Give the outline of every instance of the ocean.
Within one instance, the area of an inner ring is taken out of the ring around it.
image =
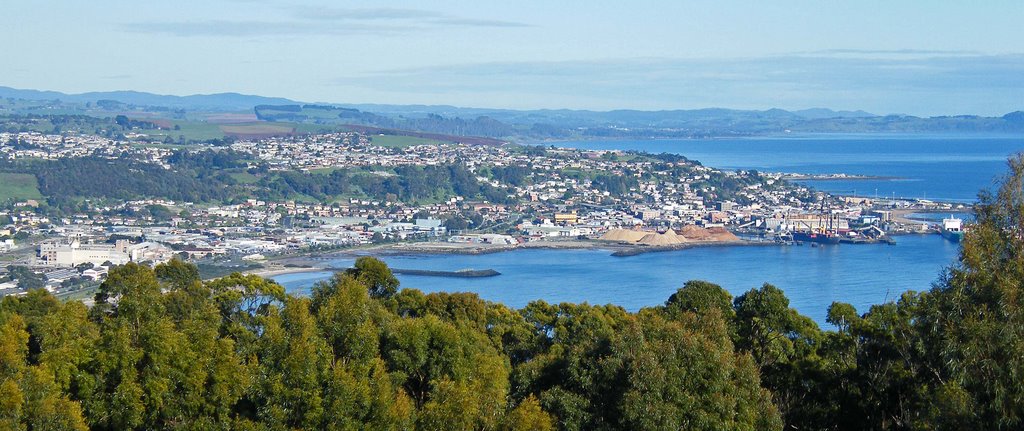
[[[946,267],[955,263],[959,247],[936,235],[896,237],[897,245],[708,247],[614,258],[605,250],[524,250],[482,255],[384,256],[384,260],[396,268],[437,270],[494,269],[503,274],[489,278],[467,279],[399,275],[402,286],[427,291],[471,291],[486,299],[520,308],[536,298],[555,303],[564,301],[619,305],[631,310],[662,304],[685,280],[715,281],[736,296],[763,283],[772,283],[786,292],[792,306],[825,327],[825,310],[833,301],[848,302],[864,313],[871,305],[896,300],[905,290],[927,290],[938,280]],[[898,180],[809,181],[810,185],[833,193],[904,197],[967,203],[973,202],[980,188],[992,187],[996,178],[1005,172],[1007,157],[1024,149],[1023,138],[985,137],[830,136],[826,137],[687,140],[561,142],[558,146],[592,149],[617,149],[677,153],[712,167],[812,174],[840,173],[892,177]],[[314,282],[331,276],[327,272],[280,275],[274,278],[294,293],[305,294]],[[340,259],[333,266],[351,266],[352,259]],[[937,221],[939,215],[922,215],[922,220]]]
[[[840,173],[897,178],[889,180],[829,180],[804,182],[818,189],[834,193],[874,197],[889,197],[957,202],[974,202],[980,189],[992,187],[997,176],[1005,173],[1007,157],[1024,149],[1024,137],[864,135],[832,136],[821,137],[765,138],[685,140],[576,141],[555,143],[556,146],[586,149],[615,149],[680,154],[709,166],[726,169],[752,169],[778,172],[812,174]]]
[[[445,291],[477,292],[482,298],[519,308],[538,298],[553,303],[566,302],[613,303],[632,311],[661,304],[688,280],[707,280],[721,285],[735,296],[768,282],[784,290],[794,308],[823,325],[827,308],[834,301],[847,302],[866,312],[870,305],[896,299],[907,290],[926,290],[956,258],[958,246],[937,235],[898,236],[896,245],[767,246],[706,247],[614,258],[608,250],[523,250],[477,255],[437,255],[383,256],[383,260],[394,268],[451,271],[466,269],[494,269],[502,275],[484,278],[456,278],[398,275],[402,287],[416,288],[426,292]],[[313,282],[331,277],[329,272],[282,274],[274,278],[292,293],[307,294]],[[340,259],[330,262],[335,267],[350,267],[355,259]]]

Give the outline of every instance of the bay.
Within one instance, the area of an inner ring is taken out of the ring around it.
[[[960,135],[921,136],[889,135],[830,135],[790,138],[766,138],[578,141],[558,142],[553,145],[580,149],[627,150],[679,154],[708,166],[725,169],[754,169],[764,171],[811,174],[829,174],[836,173],[897,178],[893,179],[871,179],[808,181],[803,183],[827,192],[872,197],[891,197],[968,203],[975,200],[980,189],[992,187],[995,179],[1006,171],[1006,161],[1011,155],[1024,150],[1024,137]]]
[[[897,299],[906,290],[928,290],[944,269],[955,260],[958,246],[936,235],[911,235],[897,237],[897,245],[764,246],[706,247],[614,258],[608,250],[521,250],[479,255],[432,255],[382,256],[382,260],[396,268],[453,271],[464,269],[495,269],[502,275],[485,278],[456,278],[398,275],[402,287],[419,289],[426,292],[457,291],[475,292],[485,299],[519,308],[538,298],[553,303],[565,302],[613,303],[632,311],[661,304],[688,280],[705,280],[717,283],[736,295],[769,282],[785,291],[793,307],[824,326],[827,307],[834,301],[849,302],[865,313],[871,305]],[[278,275],[274,278],[293,294],[308,294],[313,283],[331,277],[329,271]],[[355,259],[343,258],[329,262],[333,267],[350,267]]]
[[[469,279],[398,275],[403,286],[426,291],[474,291],[486,299],[519,308],[538,298],[554,303],[563,302],[613,303],[631,310],[662,304],[684,281],[699,279],[718,283],[735,295],[769,282],[785,290],[793,307],[824,326],[826,309],[834,301],[849,302],[865,313],[871,305],[896,300],[906,290],[926,290],[938,279],[944,268],[954,263],[960,247],[935,235],[898,237],[896,246],[880,245],[721,247],[699,248],[618,258],[603,250],[523,250],[483,255],[385,256],[384,261],[396,268],[453,271],[463,269],[495,269],[503,274],[492,278]],[[840,173],[898,178],[894,179],[807,181],[808,185],[833,193],[883,197],[890,196],[967,203],[975,201],[979,189],[990,188],[1006,169],[1006,158],[1024,149],[1024,138],[1012,136],[981,137],[977,136],[830,135],[801,137],[687,140],[640,140],[557,142],[556,146],[586,149],[627,150],[680,154],[712,167],[810,174]],[[307,294],[312,283],[328,278],[331,273],[317,272],[275,276],[292,293]],[[939,222],[944,215],[920,214],[917,218],[929,223]],[[352,264],[352,259],[339,259],[331,265],[344,268]],[[969,220],[969,215],[956,214]]]

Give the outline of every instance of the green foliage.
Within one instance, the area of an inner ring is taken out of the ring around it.
[[[28,199],[41,199],[42,197],[38,188],[38,184],[36,178],[30,174],[10,173],[0,173],[0,202],[11,200],[18,201]],[[0,222],[0,225],[5,224],[10,222]]]
[[[239,273],[204,283],[193,265],[175,261],[152,268],[131,264],[113,268],[90,309],[78,302],[61,303],[42,289],[0,302],[0,426],[4,429],[265,429],[504,430],[819,429],[823,430],[1020,429],[1024,412],[1024,314],[1020,305],[1024,266],[1024,157],[1011,160],[1012,173],[995,195],[982,195],[977,221],[965,235],[960,261],[930,291],[905,293],[898,301],[877,305],[861,315],[849,304],[835,303],[828,309],[828,321],[838,329],[826,332],[791,308],[782,290],[767,284],[733,298],[718,285],[689,281],[661,306],[631,313],[612,305],[530,303],[520,311],[484,301],[474,294],[401,291],[391,271],[376,258],[361,258],[353,269],[317,285],[310,298],[292,297],[273,281]]]
[[[693,313],[698,316],[703,316],[714,311],[727,322],[732,322],[735,315],[732,304],[732,297],[726,290],[715,284],[704,281],[692,280],[685,283],[683,287],[669,297],[665,306],[665,311],[672,315],[688,312]]]
[[[203,283],[195,266],[176,260],[151,268],[130,263],[113,269],[97,293],[92,310],[77,302],[60,303],[42,289],[0,302],[0,401],[4,424],[13,429],[359,429],[516,430],[658,428],[677,426],[693,428],[778,428],[778,415],[760,384],[751,358],[734,353],[725,322],[715,308],[712,318],[697,318],[693,311],[627,313],[620,307],[534,303],[519,311],[481,300],[476,294],[397,291],[398,282],[383,262],[367,257],[359,259],[353,269],[317,286],[310,299],[287,296],[281,286],[263,278],[236,274]]]
[[[18,265],[11,265],[7,268],[9,272],[8,278],[12,280],[17,280],[17,284],[19,288],[28,290],[31,289],[38,289],[45,286],[45,279],[43,275],[35,273],[27,267]]]
[[[507,203],[512,201],[506,189],[479,183],[475,175],[460,163],[438,166],[418,166],[406,165],[395,168],[394,175],[383,176],[351,171],[347,169],[335,169],[327,173],[296,171],[268,172],[255,169],[255,175],[244,172],[247,154],[229,150],[213,151],[192,151],[178,150],[166,159],[171,169],[126,155],[115,159],[93,157],[65,158],[57,160],[10,161],[0,160],[0,181],[0,201],[10,198],[22,199],[46,197],[49,206],[76,212],[81,198],[103,198],[121,200],[156,198],[195,202],[224,202],[243,197],[257,197],[264,200],[299,199],[331,201],[347,196],[366,196],[375,200],[388,200],[389,196],[404,202],[444,199],[453,196]],[[161,221],[168,220],[175,215],[159,204],[144,208],[145,213]],[[508,174],[510,181],[521,181],[522,172]]]
[[[200,202],[224,199],[230,195],[230,190],[217,183],[197,178],[194,173],[165,169],[161,166],[127,158],[111,159],[87,157],[83,158],[66,158],[57,160],[24,162],[3,162],[0,166],[3,170],[31,174],[37,178],[39,189],[49,200],[51,206],[61,206],[80,198],[108,198],[125,200],[146,197],[151,197]]]
[[[378,298],[389,298],[397,292],[399,282],[384,262],[376,258],[368,256],[358,257],[353,267],[345,272],[360,283],[364,284],[369,291],[370,296]]]

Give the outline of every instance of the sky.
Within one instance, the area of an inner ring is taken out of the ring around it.
[[[178,0],[174,2],[11,0],[3,6],[1,86],[69,92],[131,90],[180,95],[232,92],[289,98],[306,102],[453,105],[467,107],[526,109],[655,110],[718,107],[738,109],[802,109],[814,107],[927,116],[964,114],[1001,115],[1024,107],[1024,1],[887,1],[859,0],[687,1],[521,0],[501,2],[448,0],[376,2],[339,0]]]

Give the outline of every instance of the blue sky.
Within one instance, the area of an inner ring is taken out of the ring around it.
[[[747,109],[828,107],[877,113],[998,115],[1024,107],[1024,1],[950,1],[574,1],[469,2],[439,0],[424,2],[221,0],[158,2],[103,0],[77,2],[36,0],[5,3],[0,36],[5,66],[0,67],[0,85],[77,92],[127,89],[179,95],[230,91],[319,102],[352,103],[437,104],[493,108],[656,109],[730,108]]]

